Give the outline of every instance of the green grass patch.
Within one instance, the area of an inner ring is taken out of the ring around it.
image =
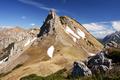
[[[19,80],[65,80],[65,78],[62,74],[65,72],[62,70],[58,72],[49,76],[45,77],[37,76],[36,74],[32,74],[24,77]]]
[[[73,78],[73,77],[69,75],[70,76],[66,76],[63,74],[65,74],[64,70],[59,71],[56,73],[46,77],[37,76],[36,74],[32,74],[24,77],[19,80],[120,80],[120,70],[119,72],[120,68],[120,65],[116,67],[109,71],[104,74],[103,73],[99,73],[95,75],[93,75],[89,77],[79,77]]]

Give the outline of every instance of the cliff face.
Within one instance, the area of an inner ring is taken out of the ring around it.
[[[11,55],[11,59],[9,58],[8,59],[7,62],[1,62],[0,67],[1,72],[7,72],[11,70],[18,64],[23,64],[23,66],[13,71],[9,74],[2,79],[6,80],[9,78],[11,80],[16,79],[16,80],[23,76],[30,74],[37,74],[43,76],[47,76],[54,73],[59,70],[63,69],[64,68],[68,69],[75,60],[85,60],[88,56],[92,56],[96,54],[97,52],[101,50],[103,46],[79,23],[73,19],[66,16],[59,17],[54,11],[50,11],[44,23],[40,29],[40,30],[39,34],[35,35],[27,34],[23,35],[22,39],[21,39],[14,43],[14,42],[8,45],[5,49],[5,52],[7,49],[7,51],[4,56],[8,56],[8,58]],[[5,57],[1,56],[1,60]],[[8,69],[8,65],[10,66]],[[12,38],[11,41],[13,41]],[[1,66],[2,64],[2,68]]]

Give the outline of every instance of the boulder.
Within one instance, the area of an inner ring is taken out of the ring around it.
[[[110,69],[111,69],[111,64],[112,66],[111,61],[111,60],[105,57],[105,53],[106,52],[102,51],[96,55],[92,57],[88,60],[87,65],[91,70],[94,75],[95,73],[100,71],[101,72],[105,72]]]
[[[79,61],[75,61],[73,65],[72,74],[73,77],[84,76],[88,76],[92,75],[92,72],[91,71],[83,62]]]
[[[110,69],[106,66],[104,65],[95,65],[93,66],[92,66],[91,70],[93,74],[102,73],[104,73],[108,70]]]

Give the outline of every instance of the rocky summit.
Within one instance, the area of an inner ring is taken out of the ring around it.
[[[25,30],[17,28],[7,29],[0,31],[0,45],[0,74],[7,74],[1,77],[2,80],[18,80],[22,77],[32,74],[36,74],[44,77],[52,74],[60,70],[65,69],[69,70],[72,66],[73,62],[77,61],[75,60],[79,60],[83,61],[86,60],[89,56],[93,56],[97,54],[96,53],[102,50],[103,46],[100,42],[97,41],[95,37],[90,34],[81,24],[74,19],[67,16],[58,16],[55,12],[54,10],[51,10],[48,15],[40,29]],[[89,70],[90,74],[92,73]],[[17,66],[17,70],[16,68]]]

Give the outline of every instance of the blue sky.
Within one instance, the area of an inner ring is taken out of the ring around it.
[[[0,0],[0,26],[19,26],[27,28],[31,27],[34,25],[41,26],[44,20],[47,15],[49,10],[52,8],[56,9],[58,15],[66,15],[76,19],[77,20],[82,24],[94,35],[101,38],[108,34],[109,34],[115,31],[119,31],[120,29],[120,0]]]

